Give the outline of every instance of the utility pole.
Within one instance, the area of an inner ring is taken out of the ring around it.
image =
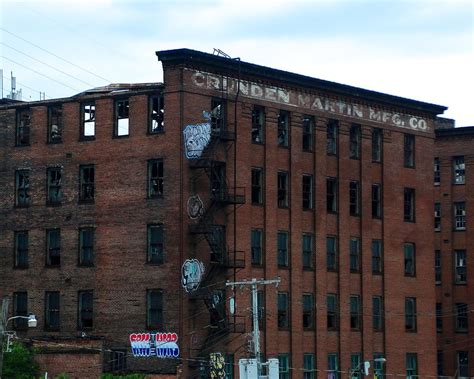
[[[257,364],[257,377],[260,377],[261,370],[260,353],[260,341],[258,317],[258,297],[257,295],[258,285],[266,285],[275,284],[277,287],[280,282],[280,278],[273,279],[269,280],[260,279],[260,281],[254,278],[250,281],[247,280],[232,282],[227,281],[225,286],[233,286],[231,287],[240,286],[250,286],[252,291],[252,305],[253,327],[253,337],[254,353]]]
[[[8,317],[8,315],[9,299],[5,297],[2,302],[2,310],[0,316],[0,379],[2,378],[3,366],[4,341],[4,336],[5,336]]]

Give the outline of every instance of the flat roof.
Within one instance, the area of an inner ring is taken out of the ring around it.
[[[182,64],[194,66],[204,66],[226,73],[235,77],[239,77],[239,75],[258,77],[269,80],[278,81],[291,85],[317,90],[329,91],[335,94],[357,98],[366,101],[382,103],[388,105],[408,108],[437,115],[442,113],[449,108],[444,106],[428,103],[369,90],[311,77],[241,61],[238,59],[233,59],[185,48],[177,49],[156,51],[157,59],[162,62],[164,67],[169,66]]]
[[[466,127],[461,127],[442,129],[436,129],[435,132],[437,138],[449,137],[456,136],[474,136],[474,126],[464,126]]]

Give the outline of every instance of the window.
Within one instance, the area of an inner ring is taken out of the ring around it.
[[[382,331],[383,329],[383,302],[382,297],[378,296],[374,296],[372,299],[372,313],[373,329],[376,331]]]
[[[280,354],[278,355],[279,365],[279,379],[290,379],[290,375],[289,360],[289,355],[287,354]]]
[[[93,328],[93,291],[87,290],[89,291],[78,291],[78,329]]]
[[[351,216],[359,216],[360,214],[360,185],[358,181],[352,181],[350,182],[349,191],[350,213]]]
[[[405,276],[415,276],[416,274],[416,267],[415,254],[416,256],[415,248],[415,244],[413,243],[405,243],[404,246],[404,272]]]
[[[16,183],[15,200],[16,206],[21,207],[27,207],[31,205],[31,197],[29,192],[30,190],[30,174],[29,170],[16,170],[15,175],[15,185]]]
[[[278,231],[278,266],[288,267],[288,234],[289,233],[280,231],[279,233]]]
[[[339,379],[340,375],[339,370],[338,353],[329,353],[328,356],[328,379]]]
[[[262,204],[263,202],[263,170],[260,168],[252,168],[251,174],[252,196],[252,204]],[[280,180],[279,177],[278,180]]]
[[[439,186],[440,185],[441,175],[440,159],[437,157],[435,158],[434,159],[434,184],[435,186]]]
[[[160,133],[164,131],[164,98],[162,94],[157,96],[151,96],[149,99],[149,125],[148,132],[151,134]]]
[[[381,162],[382,158],[382,129],[376,128],[375,127],[372,131],[372,161],[375,162]]]
[[[468,330],[468,307],[466,303],[456,303],[455,306],[455,331],[458,332],[467,332]]]
[[[95,139],[95,126],[96,114],[95,103],[86,103],[81,105],[81,111],[82,124],[81,133],[81,139],[85,140],[90,139]]]
[[[281,329],[287,329],[289,326],[289,301],[288,297],[289,297],[288,293],[284,292],[278,292],[278,328]]]
[[[350,240],[350,270],[353,272],[358,272],[360,269],[360,239],[355,237],[351,237]]]
[[[62,117],[62,105],[53,105],[48,107],[48,143],[61,143],[62,141],[63,124]]]
[[[45,329],[50,330],[58,330],[60,326],[60,293],[57,291],[50,292],[45,292]]]
[[[289,145],[289,112],[281,110],[280,111],[278,117],[278,146],[284,147],[288,147]]]
[[[147,329],[162,330],[163,326],[163,293],[161,289],[148,289],[147,292],[147,312],[146,327]]]
[[[80,167],[80,202],[93,202],[95,194],[95,169],[93,165],[84,165]]]
[[[302,135],[302,147],[303,151],[312,151],[313,149],[313,145],[314,123],[314,118],[315,117],[307,115],[303,116],[303,123],[302,128],[303,126]]]
[[[263,329],[265,324],[265,316],[266,318],[265,311],[265,301],[264,294],[263,290],[257,290],[257,306],[258,314],[259,328]]]
[[[440,231],[441,229],[441,204],[439,203],[435,203],[434,206],[434,230],[436,231]]]
[[[361,377],[361,372],[362,368],[361,363],[361,354],[359,353],[355,353],[351,354],[351,374],[350,378],[353,379],[357,379]]]
[[[163,196],[164,180],[164,164],[162,159],[152,160],[148,161],[148,197],[150,198],[159,197]]]
[[[94,236],[95,232],[94,228],[90,227],[87,227],[79,229],[79,265],[84,266],[92,266],[94,263]]]
[[[263,230],[261,229],[252,229],[251,234],[251,261],[253,265],[261,265],[263,261],[262,258],[263,234]]]
[[[314,325],[314,318],[313,314],[314,308],[314,302],[313,295],[311,294],[305,293],[307,294],[303,294],[303,328],[306,329],[313,329]]]
[[[465,167],[464,156],[458,156],[453,158],[453,176],[454,184],[465,184]]]
[[[384,355],[381,353],[374,353],[373,355],[374,363],[373,361],[373,366],[374,378],[381,379],[384,377],[384,363],[379,361],[375,361],[377,359],[384,358]]]
[[[337,183],[336,178],[327,178],[327,212],[331,212],[332,213],[337,212]]]
[[[438,350],[437,353],[437,373],[438,377],[440,376],[444,376],[444,354],[442,350]]]
[[[302,205],[303,209],[308,210],[312,209],[313,207],[313,176],[307,174],[302,176]]]
[[[372,273],[375,274],[380,274],[383,272],[382,261],[382,241],[380,240],[372,240]]]
[[[303,356],[303,379],[315,379],[315,358],[314,354],[306,353]]]
[[[415,137],[412,135],[405,134],[404,137],[404,166],[410,168],[414,168],[415,164]]]
[[[466,284],[467,282],[467,273],[466,254],[466,250],[455,250],[454,254],[455,264],[455,283],[458,284]]]
[[[467,351],[458,351],[457,354],[457,368],[458,378],[469,378],[469,358],[468,360],[469,352]]]
[[[409,222],[414,222],[415,220],[415,189],[409,188],[405,188],[404,191],[404,221]]]
[[[48,185],[47,190],[47,203],[51,205],[56,205],[61,203],[63,195],[62,188],[62,169],[59,167],[51,167],[47,169],[47,181]]]
[[[336,271],[337,269],[338,262],[337,261],[337,254],[336,237],[332,236],[328,236],[326,240],[327,240],[326,246],[327,248],[327,270],[330,271]]]
[[[127,364],[126,359],[127,355],[126,351],[118,350],[111,350],[110,369],[110,371],[114,372],[126,370],[127,368]]]
[[[211,188],[211,194],[214,199],[218,200],[225,199],[227,194],[226,183],[225,163],[221,162],[213,162],[210,172]]]
[[[224,357],[224,367],[225,375],[224,379],[233,379],[234,377],[234,354],[232,354],[226,353]]]
[[[21,110],[17,110],[17,116],[16,114],[17,119],[16,128],[16,146],[26,146],[30,145],[30,133],[31,119],[32,113],[30,109],[23,109]]]
[[[60,229],[51,229],[46,231],[47,250],[46,253],[46,266],[60,266]]]
[[[221,130],[225,130],[226,114],[226,104],[224,100],[215,98],[211,100],[211,132],[214,134],[220,134]]]
[[[418,377],[417,362],[417,354],[415,353],[407,353],[406,356],[406,378],[409,379],[415,379]]]
[[[454,229],[457,230],[465,230],[466,228],[466,213],[465,202],[455,202],[454,205]]]
[[[115,117],[114,136],[118,137],[129,136],[129,100],[127,99],[115,100]]]
[[[218,289],[211,291],[210,308],[210,325],[214,327],[218,327],[223,328],[225,327],[226,317],[226,305],[225,290]]]
[[[411,297],[407,297],[406,299],[405,297],[405,330],[411,332],[416,332],[417,328],[416,306],[416,298]]]
[[[278,172],[278,207],[283,208],[284,208],[288,207],[288,173],[286,172]]]
[[[28,268],[28,231],[18,231],[14,233],[14,268]]]
[[[338,327],[338,316],[337,295],[335,294],[328,294],[327,297],[327,326],[329,330],[336,330]]]
[[[251,135],[253,144],[254,143],[260,144],[264,143],[264,131],[265,117],[265,113],[264,108],[258,106],[254,106],[252,113],[252,133]]]
[[[443,331],[443,327],[442,306],[442,303],[436,303],[436,329],[438,333]]]
[[[379,184],[372,184],[372,217],[375,218],[381,218],[382,214],[382,200],[381,185]]]
[[[163,230],[163,225],[148,225],[148,240],[147,259],[147,263],[158,264],[164,264],[164,251],[163,247],[164,243]]]
[[[357,295],[352,295],[354,296],[350,296],[350,326],[352,330],[360,330],[361,318],[360,301],[360,297]]]
[[[337,142],[338,126],[338,122],[333,120],[327,124],[327,154],[332,155],[336,155],[337,153]]]
[[[24,316],[22,317],[28,316],[27,303],[28,301],[27,296],[27,292],[13,292],[13,316]],[[24,330],[28,328],[27,319],[22,318],[18,318],[13,320],[13,328],[16,330]]]
[[[439,285],[441,282],[442,275],[441,264],[441,251],[439,250],[435,250],[435,284]]]
[[[352,124],[350,128],[350,158],[355,159],[359,159],[360,157],[361,132],[361,128],[360,125],[356,124]]]
[[[302,254],[303,268],[305,269],[309,269],[313,268],[313,248],[314,244],[313,241],[313,235],[309,234],[303,234],[302,239]]]

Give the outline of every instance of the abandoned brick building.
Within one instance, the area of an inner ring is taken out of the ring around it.
[[[345,377],[364,361],[384,357],[386,362],[372,362],[377,374],[435,376],[437,356],[435,303],[442,302],[443,314],[451,314],[458,301],[435,292],[433,256],[434,249],[469,249],[460,233],[443,247],[433,234],[433,205],[435,196],[447,208],[449,200],[432,189],[434,150],[447,168],[449,138],[457,138],[456,129],[439,132],[440,142],[435,145],[435,130],[445,107],[343,85],[191,50],[183,49],[156,52],[164,71],[164,84],[109,85],[66,98],[36,102],[8,103],[0,106],[0,295],[11,298],[10,315],[36,314],[39,328],[27,330],[22,322],[14,324],[18,336],[41,346],[39,357],[48,368],[48,354],[94,355],[83,366],[80,377],[92,377],[103,370],[116,372],[183,373],[184,377],[207,377],[209,353],[223,353],[227,378],[238,377],[238,359],[250,356],[249,334],[252,328],[250,291],[225,285],[227,280],[280,277],[279,286],[261,286],[258,296],[262,359],[279,358],[281,378]],[[179,357],[136,357],[131,348],[147,332],[166,332],[178,337]],[[456,190],[456,201],[468,201],[467,185],[461,188],[446,180],[446,191]],[[66,359],[53,372],[72,372]],[[451,233],[448,220],[441,233]],[[469,157],[469,151],[452,153]],[[452,350],[443,357],[452,360]],[[443,254],[443,265],[450,265]]]

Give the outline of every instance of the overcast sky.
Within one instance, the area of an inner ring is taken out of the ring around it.
[[[10,88],[10,71],[17,77],[17,88],[22,88],[24,100],[38,100],[40,91],[46,93],[46,98],[71,96],[86,89],[111,83],[150,82],[162,81],[162,70],[154,51],[185,47],[211,53],[216,47],[233,57],[239,57],[244,61],[423,101],[448,106],[444,116],[456,119],[456,126],[474,126],[474,0],[333,0],[264,0],[162,0],[24,1],[0,0],[0,66],[4,71],[4,96]]]

